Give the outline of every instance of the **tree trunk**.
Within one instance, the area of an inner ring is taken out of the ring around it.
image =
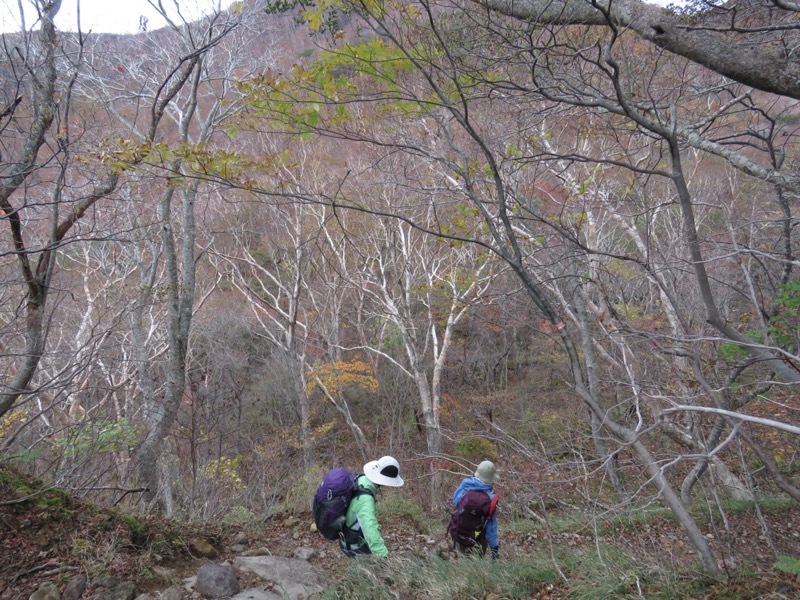
[[[295,348],[295,344],[289,341],[287,345],[289,354],[288,359],[290,363],[292,372],[295,392],[297,399],[300,418],[300,430],[303,464],[306,471],[310,470],[313,465],[314,459],[314,451],[312,443],[312,436],[310,424],[311,413],[307,387],[306,375],[304,369],[304,363],[297,355]]]
[[[580,334],[586,370],[586,376],[590,394],[597,399],[599,405],[605,411],[605,407],[600,399],[600,394],[593,342],[589,327],[586,308],[581,290],[575,290],[574,296],[576,310],[580,325]],[[619,470],[619,466],[615,456],[609,450],[605,440],[605,433],[602,421],[594,412],[590,411],[590,418],[593,442],[598,453],[603,462],[613,488],[619,499],[623,501],[629,498]]]
[[[701,458],[685,478],[681,486],[681,499],[687,506],[691,504],[691,491],[695,484],[711,464],[713,468],[713,473],[720,483],[726,496],[737,500],[753,500],[752,494],[737,476],[733,474],[724,462],[714,455],[712,463],[708,458]],[[722,417],[718,417],[712,430],[702,444],[691,439],[690,447],[695,451],[706,453],[716,445],[720,438],[726,422]],[[684,438],[689,436],[676,435],[671,437],[683,445],[686,445]]]
[[[722,577],[722,572],[705,537],[688,511],[665,477],[663,473],[646,447],[638,441],[631,444],[643,462],[646,470],[655,484],[659,492],[686,533],[702,563],[706,572],[717,577]]]

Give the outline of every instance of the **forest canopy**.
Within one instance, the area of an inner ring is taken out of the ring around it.
[[[34,31],[4,35],[0,107],[0,275],[0,439],[4,458],[75,492],[111,504],[110,490],[137,486],[125,499],[140,509],[214,520],[233,511],[260,516],[286,501],[285,479],[300,469],[312,485],[324,466],[345,461],[354,466],[390,451],[402,460],[414,497],[431,512],[449,501],[453,476],[490,457],[507,473],[509,514],[527,514],[555,480],[579,488],[570,501],[595,517],[662,502],[670,509],[707,574],[721,576],[720,558],[690,510],[699,499],[753,501],[775,493],[797,504],[800,287],[794,268],[798,167],[800,6],[783,0],[740,0],[667,8],[634,0],[608,2],[517,0],[239,2],[193,23],[172,19],[165,29],[118,37],[61,32],[52,24],[61,2],[37,2],[42,24]]]

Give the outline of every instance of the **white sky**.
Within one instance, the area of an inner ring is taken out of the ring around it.
[[[139,30],[140,18],[144,15],[148,20],[148,30],[154,30],[164,26],[164,21],[146,0],[62,0],[62,6],[56,19],[56,25],[63,31],[77,31],[77,8],[80,1],[80,16],[81,30],[85,32],[91,29],[94,33],[133,33]],[[21,19],[19,6],[22,5],[25,12],[25,25],[28,30],[35,21],[37,13],[33,7],[35,0],[0,0],[0,32],[19,31]],[[170,13],[177,16],[176,5],[180,8],[181,14],[191,21],[218,4],[224,7],[230,4],[231,0],[161,0]]]
[[[147,0],[62,0],[62,6],[56,19],[57,26],[64,31],[77,31],[77,6],[80,1],[80,19],[82,32],[91,30],[96,33],[136,33],[139,29],[140,19],[143,15],[148,19],[147,30],[155,30],[165,25],[164,21]],[[25,25],[28,30],[36,19],[36,12],[33,7],[36,0],[0,0],[0,33],[20,31],[20,4],[25,12]],[[176,6],[188,21],[194,20],[214,6],[228,7],[233,0],[160,0],[171,15],[177,15]],[[672,1],[679,4],[680,0],[645,0],[665,5]]]

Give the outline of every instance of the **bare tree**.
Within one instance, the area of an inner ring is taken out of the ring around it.
[[[609,277],[616,262],[640,273],[658,302],[649,305],[662,313],[674,332],[659,356],[678,373],[702,368],[703,344],[714,339],[705,322],[749,354],[754,375],[766,382],[771,372],[792,385],[799,381],[793,353],[770,339],[756,342],[734,326],[719,308],[725,293],[715,281],[728,281],[723,255],[712,276],[708,252],[719,230],[701,227],[696,214],[713,215],[692,191],[694,183],[686,174],[687,158],[713,157],[721,170],[733,169],[795,194],[797,178],[778,161],[761,160],[774,150],[777,118],[784,106],[641,42],[631,21],[612,10],[641,3],[584,6],[601,14],[605,29],[574,26],[572,3],[549,5],[525,22],[477,12],[458,3],[421,4],[383,13],[359,2],[347,4],[385,44],[360,47],[341,45],[311,73],[301,73],[295,89],[271,80],[263,96],[263,108],[290,127],[299,122],[316,133],[366,143],[378,155],[375,165],[403,155],[407,186],[422,187],[417,165],[421,159],[437,166],[439,186],[469,202],[485,226],[486,238],[452,228],[452,220],[431,224],[398,203],[389,208],[331,197],[337,206],[389,214],[428,233],[454,240],[469,240],[489,247],[509,265],[560,340],[571,369],[570,383],[592,416],[595,436],[618,448],[598,449],[608,462],[622,450],[632,450],[659,494],[674,511],[709,572],[720,574],[714,554],[680,499],[647,435],[662,428],[682,437],[706,459],[716,460],[735,436],[735,426],[724,439],[714,435],[701,443],[700,423],[688,413],[680,425],[667,418],[679,397],[692,398],[691,403],[718,402],[720,397],[696,393],[694,383],[677,390],[644,373],[653,366],[645,347],[653,338],[620,311]],[[658,232],[640,226],[665,210],[649,204],[640,212],[624,203],[659,184],[671,187],[661,201],[681,207],[676,248],[659,250],[670,262],[654,264],[650,244],[638,245],[641,255],[615,243],[626,230],[641,241]],[[629,390],[630,413],[603,390],[600,377],[610,376]],[[383,103],[382,128],[366,123],[349,103]],[[309,86],[330,64],[346,65],[353,71],[326,79],[332,86]],[[781,24],[782,15],[767,34],[790,40],[794,29]],[[607,364],[608,374],[599,375],[595,354]],[[697,35],[714,35],[706,19]],[[786,251],[770,256],[780,265],[785,264]],[[688,289],[692,311],[680,308]],[[604,143],[584,143],[594,135]],[[693,281],[682,275],[690,265]],[[730,473],[731,489],[740,486]],[[776,223],[786,222],[785,210]]]
[[[192,24],[160,8],[170,26],[153,34],[142,34],[129,42],[139,46],[133,60],[123,67],[98,46],[91,56],[92,71],[84,89],[85,95],[102,106],[136,143],[148,144],[151,137],[138,111],[132,111],[128,98],[160,99],[166,82],[180,74],[180,82],[159,109],[172,128],[163,127],[163,143],[150,145],[139,164],[142,168],[138,179],[131,179],[134,200],[155,203],[157,208],[144,210],[129,223],[131,234],[119,248],[122,254],[132,251],[130,258],[140,278],[131,312],[131,332],[137,368],[137,383],[143,402],[140,414],[147,431],[135,454],[139,477],[146,490],[144,499],[171,514],[175,509],[170,483],[176,479],[168,472],[175,467],[162,460],[182,399],[186,393],[192,317],[215,287],[215,279],[202,284],[202,292],[197,292],[196,265],[203,252],[195,216],[196,205],[204,198],[199,174],[208,168],[203,150],[238,106],[231,93],[235,90],[236,78],[253,70],[243,52],[254,33],[241,24],[252,15],[243,11],[215,12]],[[125,72],[125,78],[107,77],[115,71]]]
[[[313,462],[307,373],[309,369],[308,354],[313,344],[315,322],[320,316],[311,311],[305,299],[309,256],[313,247],[309,238],[317,235],[315,230],[308,226],[315,220],[302,203],[277,206],[266,204],[256,213],[241,214],[232,233],[235,243],[230,252],[218,247],[214,254],[228,263],[227,269],[220,265],[220,270],[227,273],[231,282],[247,301],[258,327],[256,334],[263,337],[285,354],[290,365],[299,414],[300,434],[305,468],[310,468]]]
[[[357,245],[361,259],[357,268],[350,273],[351,280],[371,300],[365,315],[367,321],[375,320],[374,329],[383,332],[364,346],[356,348],[374,352],[391,362],[415,383],[425,428],[427,450],[429,457],[436,458],[442,454],[441,405],[443,375],[452,347],[454,330],[467,316],[473,304],[482,304],[493,280],[496,264],[476,246],[451,247],[428,237],[406,223],[392,219],[382,219],[359,235]],[[417,223],[427,226],[441,219],[447,199],[443,197],[427,203],[421,199],[419,212],[411,218]],[[383,201],[371,205],[378,210],[380,205],[391,207],[402,203],[417,204],[417,200],[389,184],[382,186]],[[399,356],[383,347],[389,340],[399,337],[404,356]],[[439,493],[434,476],[432,488],[432,504],[439,501]],[[353,190],[353,194],[363,194],[362,190]]]
[[[0,197],[0,207],[8,227],[7,252],[17,258],[25,310],[24,344],[15,353],[21,360],[11,366],[0,391],[0,415],[7,413],[23,395],[34,376],[46,347],[48,299],[57,269],[57,255],[64,245],[76,241],[83,231],[76,231],[76,227],[97,202],[107,197],[117,189],[123,172],[141,163],[146,158],[144,148],[153,143],[166,108],[189,78],[202,54],[202,48],[178,58],[152,97],[140,147],[96,149],[98,175],[89,176],[76,162],[76,152],[83,133],[73,122],[79,112],[75,98],[85,60],[83,35],[63,36],[56,31],[53,21],[61,2],[38,3],[40,27],[35,33],[23,32],[14,47],[10,47],[11,38],[6,38],[5,64],[9,73],[17,74],[5,84],[13,99],[4,118],[8,119],[3,126],[5,171]],[[41,227],[39,214],[48,218]],[[41,192],[50,187],[49,198]]]
[[[794,98],[800,98],[800,88],[797,83],[800,66],[794,50],[798,42],[798,28],[796,16],[800,8],[796,3],[781,0],[739,1],[722,3],[696,2],[682,8],[666,8],[639,0],[628,0],[609,2],[588,2],[581,0],[475,0],[477,4],[502,14],[543,25],[581,25],[624,28],[652,44],[700,64],[727,77],[757,89]],[[770,50],[772,46],[782,48],[777,53]]]

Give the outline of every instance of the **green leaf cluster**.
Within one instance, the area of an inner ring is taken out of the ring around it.
[[[773,303],[775,314],[770,321],[769,334],[777,344],[795,350],[800,344],[800,281],[791,281],[782,285]]]
[[[477,463],[483,460],[496,460],[498,456],[498,450],[493,443],[483,438],[476,436],[464,436],[456,443],[455,450],[457,455]]]
[[[791,556],[783,555],[778,556],[774,567],[779,571],[787,574],[800,576],[800,559]]]
[[[744,359],[749,355],[746,349],[737,344],[725,343],[721,343],[718,352],[721,359],[733,364]],[[744,335],[757,343],[764,343],[764,330],[759,329],[748,330],[743,332]]]
[[[114,421],[89,421],[82,423],[67,436],[55,439],[54,444],[58,447],[62,447],[65,454],[72,457],[89,454],[94,455],[99,455],[121,450],[136,443],[138,438],[135,427],[125,418]]]

